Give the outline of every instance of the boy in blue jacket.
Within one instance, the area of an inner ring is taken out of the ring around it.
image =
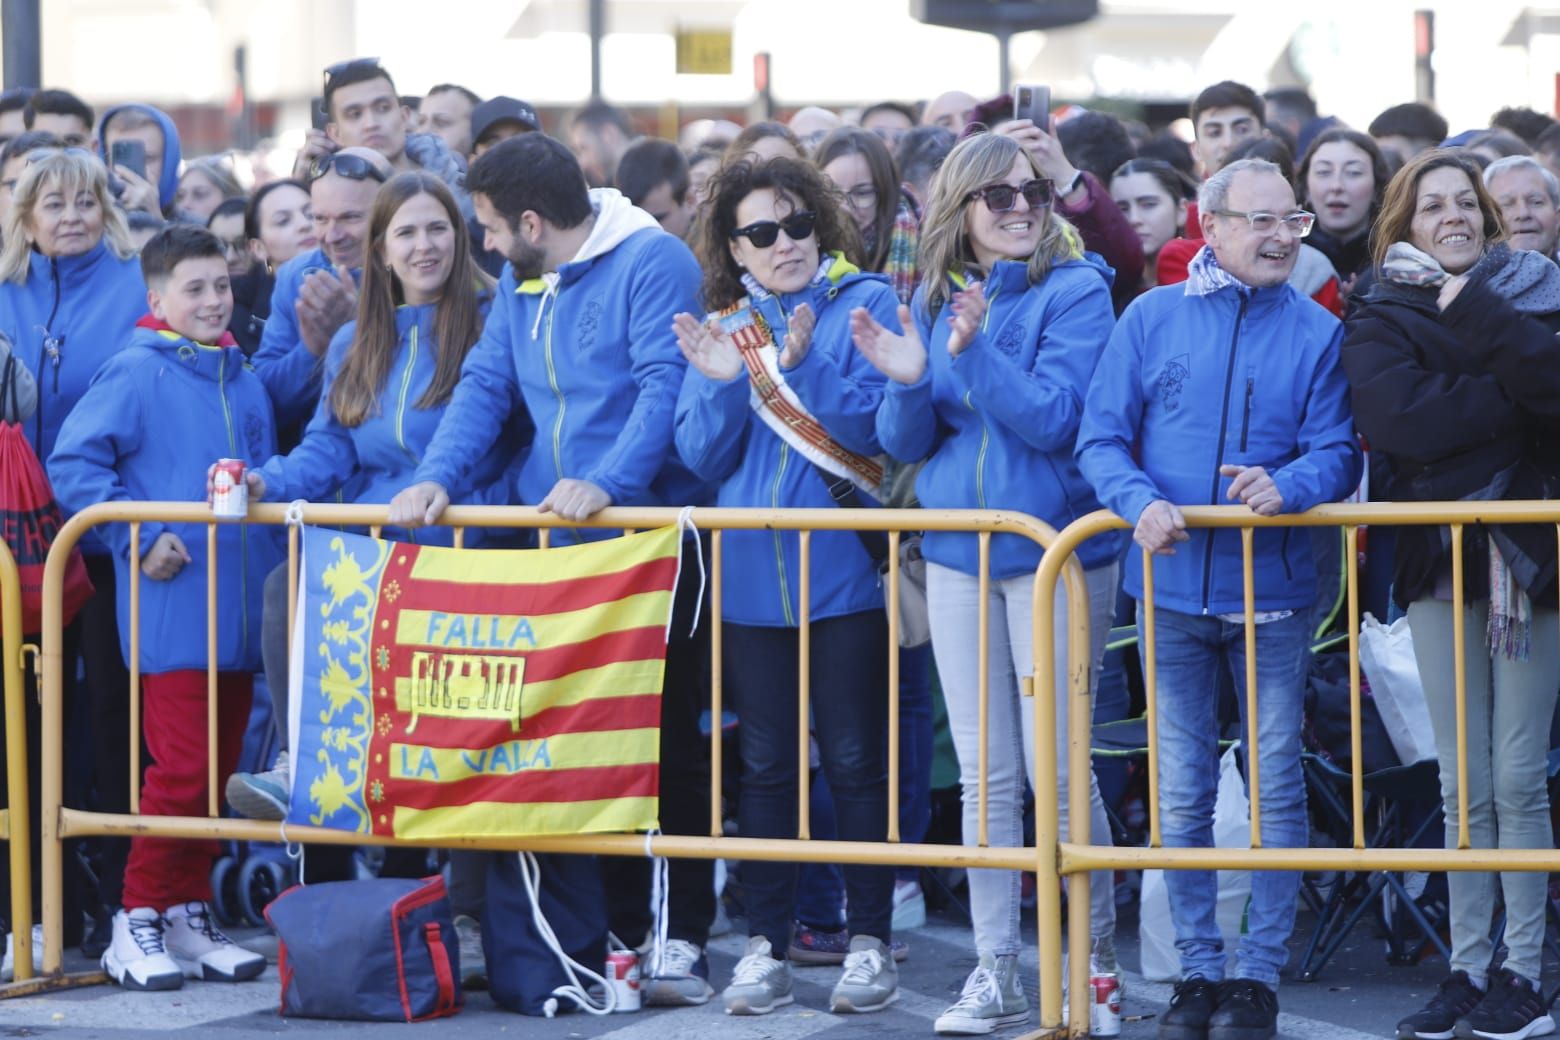
[[[62,427],[48,470],[61,503],[72,513],[100,501],[200,499],[209,465],[219,455],[257,463],[275,452],[274,422],[268,396],[226,328],[233,305],[222,244],[204,228],[174,224],[150,239],[141,255],[150,313],[139,321],[128,345],[106,362]],[[206,539],[203,524],[141,524],[140,662],[144,702],[143,733],[154,763],[145,774],[141,810],[146,815],[202,816],[207,804],[207,654],[214,654],[219,668],[218,762],[224,776],[235,767],[249,713],[253,672],[259,668],[260,592],[265,574],[281,557],[276,539],[244,525],[221,525],[217,540],[217,646],[207,648]],[[209,868],[216,844],[136,837],[125,873],[122,906],[114,915],[112,943],[101,959],[104,970],[129,990],[178,989],[185,977],[233,981],[256,978],[264,969],[264,958],[233,943],[217,928],[209,912]],[[115,560],[122,649],[128,660],[130,541],[126,524],[100,528]]]

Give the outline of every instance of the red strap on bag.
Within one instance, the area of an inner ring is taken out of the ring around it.
[[[20,578],[24,633],[35,633],[41,630],[42,587],[46,558],[64,520],[43,467],[19,423],[0,422],[0,534],[16,561]],[[68,624],[94,592],[79,548],[71,550],[62,590],[63,622]],[[0,386],[0,400],[10,396],[14,413],[16,397],[13,367],[17,364],[14,354],[7,362]]]
[[[447,949],[442,940],[440,923],[431,921],[424,924],[423,928],[430,955],[439,993],[436,1015],[446,1015],[456,1008],[455,981]]]

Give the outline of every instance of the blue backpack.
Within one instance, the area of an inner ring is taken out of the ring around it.
[[[386,878],[294,886],[272,901],[264,915],[280,937],[281,1015],[286,1016],[373,1021],[417,1021],[453,1015],[462,1008],[458,941],[443,877],[418,880]]]

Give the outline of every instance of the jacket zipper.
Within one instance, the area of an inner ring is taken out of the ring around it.
[[[401,383],[395,422],[395,433],[397,442],[402,451],[410,458],[417,462],[417,457],[408,449],[404,437],[404,417],[411,379],[416,361],[418,349],[418,329],[414,323],[411,329],[409,350]]]
[[[37,406],[35,410],[35,446],[41,453],[43,449],[42,436],[45,408],[45,396],[42,392],[44,363],[49,357],[47,346],[49,340],[55,338],[51,330],[60,306],[62,290],[57,259],[50,259],[50,268],[53,281],[53,303],[50,314],[44,328],[44,344],[40,344],[40,349],[36,381],[39,389]],[[59,358],[57,354],[54,360],[53,392],[57,397],[59,390]]]
[[[1247,376],[1246,385],[1240,443],[1240,451],[1244,454],[1247,450],[1249,427],[1251,417],[1254,391],[1254,377]]]
[[[248,633],[247,616],[247,525],[241,524],[239,529],[240,539],[240,574],[241,588],[240,611],[240,656],[247,656],[247,637]],[[226,392],[225,377],[227,354],[225,349],[219,359],[218,386],[220,399],[222,404],[230,458],[239,458],[239,453],[233,426],[232,415]],[[218,648],[213,647],[209,652],[216,653]]]
[[[780,595],[784,619],[787,626],[795,627],[796,623],[789,601],[789,594],[782,540],[780,531],[774,530],[772,534],[775,551]],[[790,450],[790,445],[782,440],[780,458],[772,488],[771,502],[772,508],[779,509],[781,484],[787,467]]]
[[[561,436],[566,408],[566,402],[559,386],[553,355],[553,329],[560,293],[553,293],[552,308],[548,311],[544,341],[544,354],[549,384],[555,395],[558,407],[552,436],[556,478],[561,481],[564,477],[561,454]]]
[[[970,391],[966,391],[964,398],[964,404],[981,420],[981,441],[976,461],[975,480],[975,487],[977,502],[977,508],[985,509],[984,486],[984,467],[989,445],[989,428],[976,410],[970,399]]]
[[[1212,482],[1209,497],[1211,503],[1217,504],[1220,476],[1219,469],[1222,462],[1224,444],[1227,434],[1230,409],[1230,395],[1234,380],[1241,326],[1248,304],[1248,298],[1242,293],[1230,341],[1228,365],[1224,387],[1218,438],[1216,442],[1216,453],[1212,469]],[[1204,550],[1204,568],[1202,588],[1202,613],[1210,613],[1210,597],[1215,531],[1209,531]]]

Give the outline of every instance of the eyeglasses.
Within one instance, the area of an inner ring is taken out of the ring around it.
[[[854,208],[861,210],[869,210],[875,206],[878,198],[875,188],[870,185],[862,185],[842,192],[846,202]]]
[[[328,98],[332,92],[333,81],[349,71],[360,70],[370,70],[385,74],[378,57],[364,57],[335,63],[325,68],[324,73],[322,94]]]
[[[1244,218],[1254,233],[1264,235],[1272,233],[1278,226],[1281,221],[1297,238],[1305,238],[1312,231],[1316,218],[1315,214],[1302,210],[1298,210],[1282,215],[1267,211],[1254,211],[1248,212],[1221,210],[1213,210],[1213,214],[1234,218]]]
[[[765,249],[773,246],[782,230],[794,241],[803,241],[813,234],[816,222],[816,214],[810,211],[800,211],[790,215],[780,222],[770,221],[760,221],[731,231],[731,238],[746,237],[755,248]]]
[[[327,173],[334,172],[345,179],[359,181],[371,179],[383,184],[386,178],[383,172],[374,164],[358,155],[348,153],[334,152],[315,158],[309,167],[309,180],[311,184]]]
[[[1002,183],[988,185],[970,192],[965,200],[982,199],[991,213],[1005,213],[1014,209],[1018,196],[1022,195],[1030,209],[1037,209],[1051,205],[1052,199],[1052,182],[1046,179],[1030,179],[1016,187]]]

